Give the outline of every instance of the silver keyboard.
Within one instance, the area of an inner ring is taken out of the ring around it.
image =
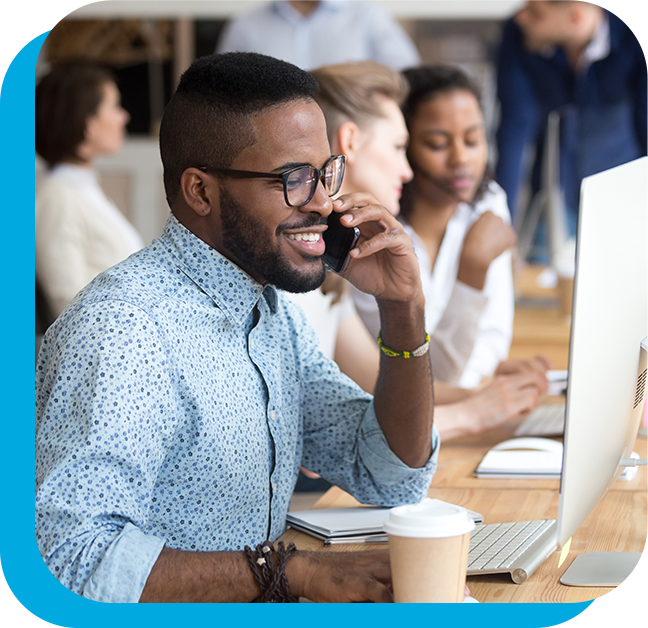
[[[509,573],[516,585],[525,582],[535,571],[557,548],[557,535],[556,520],[531,521],[480,525],[476,526],[471,535],[467,576],[490,574]]]
[[[561,436],[564,432],[564,424],[565,406],[564,405],[550,405],[540,406],[530,413],[514,432],[514,436]]]

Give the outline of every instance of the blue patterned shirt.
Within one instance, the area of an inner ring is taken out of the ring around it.
[[[368,503],[390,505],[415,502],[424,497],[436,466],[438,434],[432,430],[433,454],[424,469],[410,469],[390,450],[375,417],[372,398],[339,372],[337,366],[320,353],[315,335],[299,309],[273,287],[261,285],[170,217],[162,236],[146,248],[99,276],[78,295],[45,335],[36,372],[36,529],[39,548],[50,570],[68,588],[93,600],[135,603],[163,546],[198,551],[238,550],[281,535],[300,463]]]

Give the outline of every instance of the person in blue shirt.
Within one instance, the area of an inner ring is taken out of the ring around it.
[[[254,53],[231,53],[200,58],[186,71],[164,114],[159,135],[165,187],[172,212],[160,239],[102,274],[79,293],[45,334],[36,372],[36,532],[39,549],[49,569],[67,588],[89,599],[111,602],[242,602],[257,599],[283,601],[303,596],[315,601],[392,601],[388,551],[320,554],[270,546],[285,530],[287,511],[300,464],[313,470],[366,503],[393,505],[417,502],[426,495],[438,457],[438,433],[433,425],[432,381],[419,270],[411,241],[391,213],[366,193],[347,194],[332,202],[343,180],[344,157],[331,156],[323,113],[313,98],[318,86],[314,78],[291,64]],[[341,221],[361,231],[345,276],[353,285],[376,296],[381,309],[383,351],[375,397],[364,392],[319,351],[318,340],[299,309],[278,291],[312,291],[324,281],[323,236],[331,211],[345,213]]]
[[[506,192],[512,213],[518,209],[521,188],[528,176],[526,152],[532,146],[531,190],[534,194],[540,187],[540,164],[545,141],[547,119],[550,112],[557,111],[561,117],[560,178],[567,214],[567,224],[571,236],[575,234],[581,182],[582,178],[646,155],[647,115],[646,62],[640,45],[630,29],[616,16],[596,5],[568,0],[562,1],[534,0],[527,3],[504,27],[497,62],[497,88],[501,111],[497,140],[498,157],[496,179]]]
[[[399,70],[420,64],[420,55],[413,41],[396,20],[379,5],[374,3],[342,0],[280,0],[266,3],[254,11],[237,17],[226,25],[217,45],[217,52],[246,51],[264,53],[292,63],[307,70],[334,63],[370,60],[382,63]]]

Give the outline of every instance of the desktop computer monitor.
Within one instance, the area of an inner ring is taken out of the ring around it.
[[[623,470],[621,459],[630,458],[640,425],[646,384],[646,352],[640,347],[648,333],[648,158],[645,157],[584,179],[581,194],[569,359],[569,381],[566,403],[566,419],[558,520],[558,545],[565,546]],[[598,565],[603,573],[598,585],[613,584],[624,576],[614,575],[616,559],[620,559],[629,573],[639,557],[609,552],[588,560],[586,554],[577,557],[587,576],[587,583],[562,581],[566,584],[597,585],[593,580]]]

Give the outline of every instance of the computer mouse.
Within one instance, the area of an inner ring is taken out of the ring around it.
[[[500,451],[509,450],[531,450],[562,455],[563,449],[562,443],[552,439],[533,437],[521,437],[504,441],[496,445],[491,449]]]

